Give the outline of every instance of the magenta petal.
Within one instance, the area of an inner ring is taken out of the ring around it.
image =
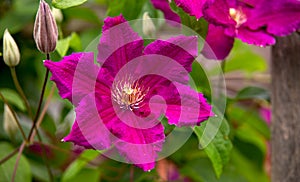
[[[111,146],[111,140],[110,138],[111,134],[102,121],[107,118],[101,118],[98,112],[97,106],[96,102],[101,102],[99,98],[95,98],[93,93],[91,93],[82,100],[76,108],[76,118],[77,122],[75,122],[69,135],[63,139],[66,141],[70,141],[75,144],[83,146],[87,148],[92,148],[98,150],[102,150],[107,148]]]
[[[243,0],[243,4],[244,3],[249,6],[252,7],[254,7],[262,1],[260,0]]]
[[[274,35],[278,36],[282,36],[287,35],[299,29],[300,27],[300,1],[294,0],[263,0],[251,13],[252,16],[247,20],[246,26],[250,27],[250,28],[255,30],[261,27],[267,27],[267,32]]]
[[[150,144],[132,144],[124,142],[120,141],[122,142],[118,142],[115,146],[120,151],[121,155],[125,157],[127,161],[134,164],[145,171],[149,171],[153,169],[155,166],[155,160],[156,162],[158,156],[158,152],[161,151],[162,147],[163,141]]]
[[[207,58],[209,59],[213,59],[222,60],[226,58],[230,52],[233,46],[234,40],[234,38],[226,35],[224,31],[226,30],[224,28],[220,26],[216,26],[212,24],[209,25],[208,33],[206,38],[206,42],[201,53]]]
[[[264,31],[263,30],[259,31],[254,31],[244,28],[239,28],[238,31],[237,38],[241,39],[244,43],[245,42],[249,44],[253,44],[259,46],[264,46],[271,45],[275,44],[276,41],[275,38]]]
[[[178,23],[180,23],[180,18],[176,13],[171,10],[168,0],[151,0],[152,3],[155,8],[160,10],[164,13],[165,19],[177,22]],[[179,24],[175,24],[173,25],[177,25]]]
[[[116,136],[117,133],[120,139],[115,145],[121,155],[125,157],[126,161],[134,164],[146,171],[153,169],[155,165],[155,161],[157,160],[158,154],[161,151],[165,136],[164,135],[164,130],[163,126],[159,123],[151,128],[145,129],[141,129],[125,126],[123,122],[119,122],[121,123],[116,123],[113,131]]]
[[[152,92],[146,100],[146,101],[150,103],[146,105],[141,109],[145,111],[151,111],[151,113],[158,117],[165,114],[169,121],[169,124],[174,124],[178,126],[192,126],[197,125],[206,120],[211,116],[214,116],[214,114],[211,107],[203,96],[203,94],[199,93],[192,89],[188,86],[180,83],[176,83],[160,82],[160,86],[156,85],[152,90]]]
[[[193,126],[198,125],[202,122],[208,119],[210,117],[215,115],[212,111],[212,107],[208,104],[206,100],[203,96],[203,94],[199,93],[187,86],[180,84],[176,84],[176,91],[173,91],[167,88],[160,93],[166,98],[167,107],[166,116],[168,119],[169,124],[174,124],[178,126]]]
[[[230,4],[233,2],[226,0],[215,0],[211,5],[207,6],[208,7],[204,9],[204,18],[210,23],[212,23],[216,25],[223,25],[227,27],[231,26],[235,26],[236,22],[230,17],[229,10],[229,2]]]
[[[124,157],[126,162],[134,164],[146,171],[153,169],[158,155],[158,152],[161,151],[165,136],[164,133],[164,129],[160,122],[154,118],[151,120],[137,116],[131,111],[118,108],[114,108],[112,105],[111,98],[104,96],[97,103],[98,111],[103,122],[109,130],[113,139],[112,140],[114,145],[122,156]]]
[[[145,126],[142,124],[136,122],[136,126],[129,126],[123,121],[119,120],[118,122],[114,122],[111,128],[111,131],[118,139],[115,145],[119,152],[125,159],[126,162],[132,163],[136,165],[146,171],[153,169],[158,156],[158,152],[161,151],[165,136],[164,135],[164,128],[158,120],[156,125],[146,129],[139,129]],[[143,122],[142,120],[138,119],[139,122]],[[135,118],[132,118],[133,121]],[[147,120],[143,121],[146,122]],[[147,125],[147,123],[144,124]]]
[[[210,3],[214,0],[174,0],[177,6],[181,7],[184,11],[188,13],[189,15],[194,16],[198,19],[202,17],[203,15],[203,11],[202,13],[203,8],[206,3]]]
[[[101,37],[100,42],[98,46],[98,55],[97,60],[102,66],[102,68],[107,68],[114,76],[119,70],[119,69],[131,60],[137,57],[142,55],[143,45],[143,41],[136,32],[133,31],[128,22],[124,19],[122,15],[113,18],[109,17],[104,20],[103,33]]]
[[[72,142],[76,145],[82,146],[87,149],[94,149],[94,148],[86,139],[83,135],[78,125],[77,121],[75,121],[70,132],[67,136],[62,139],[63,142]]]
[[[89,93],[94,90],[94,84],[90,84],[95,82],[96,75],[98,68],[93,61],[94,60],[93,53],[73,53],[72,55],[66,56],[59,62],[53,62],[48,60],[44,62],[45,67],[49,69],[52,74],[51,80],[55,82],[59,90],[59,94],[60,94],[62,98],[66,98],[71,101],[76,97],[76,101],[72,102],[76,105],[80,99]],[[81,65],[84,64],[84,67],[78,65]],[[76,82],[73,86],[73,81]]]
[[[180,64],[189,72],[191,71],[192,63],[198,54],[197,37],[195,36],[185,36],[181,35],[181,36],[174,37],[167,40],[157,40],[153,42],[146,47],[144,51],[145,54],[156,54],[166,56],[176,61]]]

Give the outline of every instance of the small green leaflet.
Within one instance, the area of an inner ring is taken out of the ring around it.
[[[86,2],[88,0],[52,0],[52,5],[56,8],[60,9],[64,9],[80,5]]]

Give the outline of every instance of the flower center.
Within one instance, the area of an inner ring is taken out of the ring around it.
[[[240,9],[230,8],[229,11],[230,17],[236,22],[236,26],[237,28],[241,26],[241,25],[247,21],[247,17],[245,13],[242,13],[244,12]]]
[[[147,93],[149,89],[146,89],[137,82],[139,81],[134,81],[131,76],[126,76],[120,80],[115,82],[112,87],[112,96],[114,101],[123,109],[127,109],[132,110],[137,109],[142,106],[141,105],[144,100]]]

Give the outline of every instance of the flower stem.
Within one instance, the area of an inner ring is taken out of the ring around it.
[[[52,97],[55,89],[56,88],[55,85],[52,85],[52,87],[50,91],[48,99],[47,99],[42,111],[41,112],[41,113],[38,119],[37,119],[35,127],[38,128],[40,125],[45,115],[50,103]],[[37,133],[33,131],[31,134],[29,141],[28,139],[29,143],[32,143],[35,135]],[[39,131],[37,130],[36,130],[34,131]]]
[[[0,160],[0,165],[4,163],[16,154],[18,153],[19,149],[19,147],[17,148],[12,152],[5,157]]]
[[[26,97],[22,88],[20,85],[20,83],[19,83],[15,68],[16,67],[10,67],[11,76],[12,76],[14,84],[18,92],[23,100],[24,103],[27,109],[27,111],[29,115],[30,118],[33,118],[33,115],[31,110],[30,105],[27,98]]]
[[[43,100],[46,87],[49,73],[49,69],[47,68],[45,76],[43,85],[39,101],[38,108],[33,121],[33,125],[29,133],[28,137],[28,141],[30,141],[31,136],[36,127],[36,125],[38,118],[41,108]],[[49,60],[51,55],[47,54],[46,55],[47,60]]]
[[[14,118],[17,123],[17,125],[21,133],[23,138],[24,138],[25,141],[27,141],[27,139],[24,131],[20,124],[20,123],[15,113],[12,108],[7,101],[1,92],[0,93],[0,97],[3,101],[8,107],[12,112],[12,114]]]
[[[24,140],[19,149],[19,150],[18,154],[14,168],[13,174],[12,177],[11,182],[14,182],[15,180],[15,178],[18,167],[21,156],[26,144],[26,143]]]
[[[218,86],[217,85],[218,90],[217,93],[219,94],[219,98],[220,97],[224,96],[221,94],[223,93],[222,90],[225,90],[226,92],[227,87],[226,89],[225,79],[224,81],[225,68],[226,64],[226,60],[223,60],[221,63],[221,73],[219,73],[218,77],[219,77],[217,82]]]
[[[134,168],[133,163],[130,168],[130,182],[134,182]]]

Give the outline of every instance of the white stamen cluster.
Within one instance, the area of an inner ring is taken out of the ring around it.
[[[247,17],[245,13],[241,10],[240,9],[230,8],[229,11],[230,16],[236,23],[236,28],[240,27],[241,25],[247,21]]]
[[[120,80],[115,82],[112,87],[112,97],[115,102],[123,109],[128,109],[132,111],[132,110],[137,109],[141,106],[141,104],[144,100],[147,93],[149,89],[145,89],[144,87],[140,85],[138,81],[134,81],[131,76],[126,76]]]

